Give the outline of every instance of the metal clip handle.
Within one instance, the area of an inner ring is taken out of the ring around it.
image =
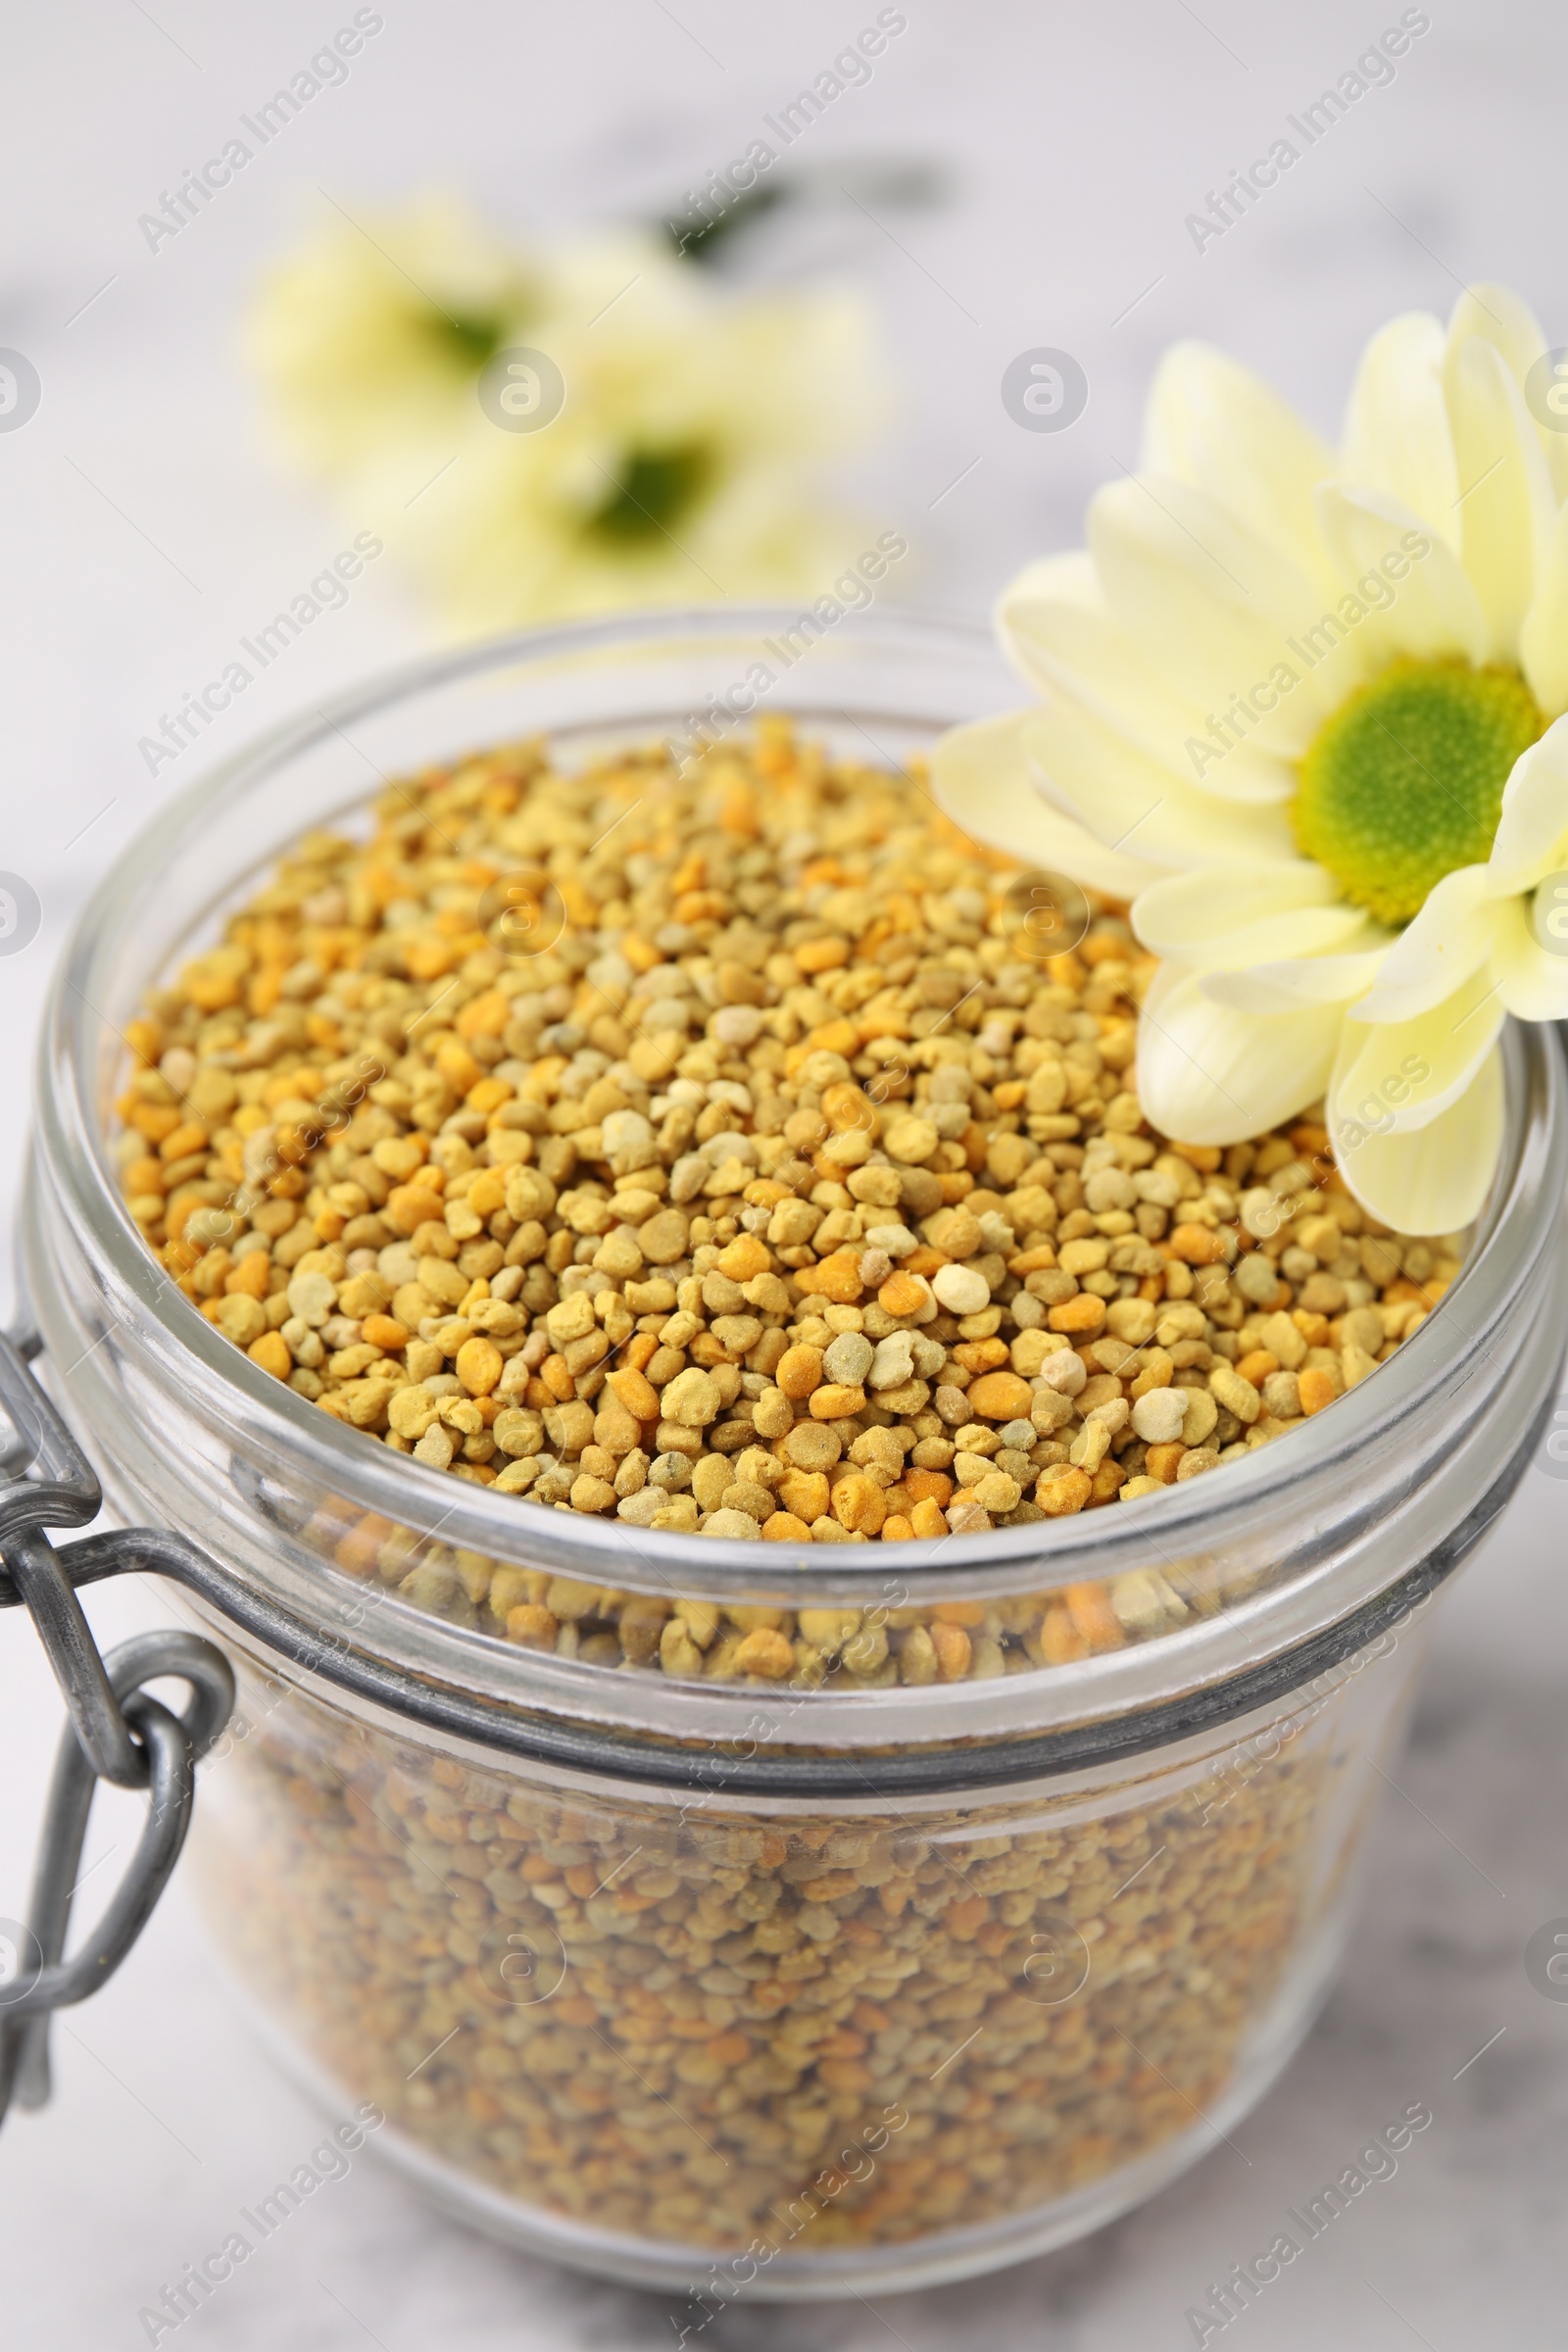
[[[69,1708],[39,1843],[28,1921],[0,1924],[0,1947],[11,1945],[15,1962],[0,1981],[0,2121],[14,2092],[25,2107],[41,2106],[49,2096],[48,2023],[54,2009],[82,2000],[108,1980],[136,1940],[177,1861],[189,1826],[195,1765],[227,1721],[234,1699],[233,1673],[220,1650],[195,1635],[175,1630],[137,1637],[101,1656],[74,1588],[70,1545],[58,1554],[44,1530],[86,1525],[102,1507],[99,1481],[28,1366],[35,1339],[0,1335],[0,1604],[26,1604]],[[100,1778],[148,1790],[148,1812],[131,1861],[98,1924],[69,1961],[63,1956],[92,1794]],[[186,1681],[193,1697],[177,1717],[142,1687],[165,1676]],[[117,1543],[112,1536],[92,1540],[95,1555]]]

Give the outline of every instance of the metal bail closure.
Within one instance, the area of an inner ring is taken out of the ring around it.
[[[19,1338],[0,1331],[0,1532],[7,1540],[14,1531],[30,1528],[82,1526],[95,1517],[101,1505],[100,1484],[71,1432],[28,1369],[27,1357],[38,1351],[29,1334]]]
[[[51,2011],[83,2000],[107,1982],[141,1934],[178,1858],[189,1825],[196,1760],[210,1747],[231,1711],[235,1687],[227,1663],[213,1645],[186,1632],[172,1630],[135,1637],[109,1653],[106,1678],[145,1759],[149,1804],[137,1845],[119,1886],[93,1930],[68,1961],[63,1954],[92,1796],[98,1777],[71,1725],[62,1734],[39,1844],[26,1926],[0,1922],[0,1937],[15,1953],[8,1982],[0,1982],[0,2120],[14,2088],[24,2107],[40,2107],[49,2096],[48,2027]],[[177,1717],[141,1687],[164,1676],[190,1684],[193,1696]]]
[[[0,1607],[26,1603],[71,1714],[61,1740],[42,1830],[27,1922],[0,1920],[0,2120],[15,2091],[24,2106],[38,2107],[49,2097],[48,2022],[52,2010],[84,1999],[110,1977],[139,1936],[178,1858],[189,1824],[195,1764],[226,1722],[235,1697],[232,1673],[219,1649],[178,1629],[142,1635],[102,1658],[73,1588],[70,1553],[56,1554],[44,1529],[81,1526],[95,1517],[102,1501],[98,1482],[68,1429],[26,1367],[27,1345],[0,1337]],[[94,1929],[68,1961],[64,1951],[93,1789],[99,1778],[148,1789],[148,1811],[130,1864]],[[142,1687],[166,1676],[185,1681],[193,1696],[176,1716]],[[119,1547],[121,1537],[95,1539],[94,1555]],[[134,1565],[133,1538],[125,1548],[123,1566]]]

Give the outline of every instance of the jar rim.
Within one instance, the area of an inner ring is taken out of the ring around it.
[[[800,618],[783,607],[722,607],[625,614],[522,633],[408,662],[267,734],[170,803],[135,840],[84,909],[58,967],[40,1044],[35,1193],[74,1229],[114,1320],[156,1377],[176,1380],[201,1411],[278,1460],[299,1459],[356,1508],[410,1524],[422,1505],[450,1544],[604,1586],[677,1583],[682,1594],[723,1601],[782,1574],[756,1542],[686,1537],[530,1506],[392,1453],[317,1409],[249,1360],[199,1314],[152,1258],[115,1185],[101,1108],[118,1031],[106,1009],[141,899],[222,812],[265,791],[270,777],[372,713],[383,717],[452,684],[487,680],[520,665],[578,664],[585,675],[675,646],[711,649],[773,637]],[[1103,1512],[897,1546],[897,1583],[915,1606],[965,1591],[1034,1591],[1267,1543],[1269,1527],[1304,1529],[1297,1571],[1201,1622],[1119,1651],[1017,1678],[1051,1686],[1053,1721],[1122,1714],[1177,1690],[1220,1680],[1361,1607],[1411,1564],[1381,1539],[1408,1496],[1398,1434],[1456,1395],[1469,1364],[1531,1314],[1530,1286],[1544,1299],[1540,1271],[1556,1233],[1568,1148],[1561,1058],[1542,1032],[1511,1025],[1503,1037],[1507,1132],[1497,1178],[1460,1273],[1433,1314],[1343,1402],[1213,1479],[1193,1480]],[[518,1687],[519,1652],[490,1637],[429,1622],[396,1603],[380,1620],[393,1653],[474,1687]],[[873,610],[844,644],[852,662],[880,641],[908,658],[998,668],[984,625],[887,606]],[[1008,1683],[831,1695],[833,1732],[852,1733],[847,1708],[891,1738],[892,1701],[918,1705],[940,1739],[965,1715],[954,1694],[1010,1688]],[[812,1605],[864,1605],[892,1566],[882,1545],[808,1546]],[[805,727],[843,714],[831,691],[780,704]],[[965,710],[909,713],[910,726],[934,728],[975,714]],[[645,720],[614,719],[613,729],[673,723],[668,701]],[[213,911],[240,878],[216,876]],[[1355,1478],[1376,1463],[1376,1477],[1349,1502]],[[812,1738],[828,1731],[817,1706]],[[767,1695],[746,1691],[749,1712]]]

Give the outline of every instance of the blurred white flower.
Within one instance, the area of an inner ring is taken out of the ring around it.
[[[460,201],[435,197],[398,217],[361,225],[337,216],[265,278],[244,330],[244,351],[269,390],[280,427],[306,458],[326,472],[354,471],[374,449],[447,430],[472,400],[472,386],[483,368],[507,340],[519,340],[549,300],[541,272],[506,250]]]
[[[883,408],[869,318],[854,298],[825,291],[723,295],[652,237],[609,234],[531,254],[511,254],[454,204],[430,202],[392,221],[334,225],[271,276],[252,319],[248,347],[293,442],[337,480],[345,498],[428,578],[454,626],[478,630],[635,604],[814,593],[848,556],[853,524],[815,490],[818,466],[867,434]]]

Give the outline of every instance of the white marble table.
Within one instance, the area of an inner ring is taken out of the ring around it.
[[[0,965],[1,1215],[10,1215],[36,1008],[73,909],[196,754],[150,781],[135,741],[341,544],[339,519],[267,456],[232,348],[236,312],[259,264],[329,196],[371,205],[445,180],[520,225],[657,209],[744,142],[874,14],[808,1],[763,19],[701,0],[600,0],[584,11],[384,4],[385,28],[353,72],[177,241],[148,253],[136,217],[351,16],[285,1],[255,17],[73,0],[11,24],[1,154],[0,342],[29,355],[45,386],[39,415],[0,444],[0,608],[4,620],[0,868],[25,873],[45,907],[40,937]],[[1164,342],[1197,331],[1262,367],[1328,428],[1364,334],[1397,308],[1446,308],[1466,273],[1509,278],[1567,335],[1559,141],[1568,28],[1547,6],[1434,0],[1431,31],[1236,229],[1198,253],[1183,220],[1399,14],[1347,0],[1288,14],[1222,0],[1122,0],[1091,12],[1026,0],[909,0],[907,30],[800,151],[828,177],[866,156],[936,158],[952,182],[946,208],[888,221],[821,219],[757,253],[759,269],[829,263],[870,285],[895,353],[905,416],[856,486],[870,510],[909,534],[927,602],[976,612],[1017,562],[1072,540],[1088,491],[1135,454],[1140,387]],[[1411,2099],[1431,2104],[1434,2127],[1236,2326],[1255,2352],[1560,2345],[1568,2011],[1532,1990],[1521,1958],[1531,1930],[1568,1910],[1563,1488],[1537,1473],[1445,1605],[1413,1741],[1378,1813],[1367,1897],[1339,1990],[1287,2078],[1226,2146],[1140,2213],[1080,2247],[974,2285],[803,2311],[741,2307],[710,2331],[719,2347],[1030,2346],[1100,2352],[1191,2343],[1183,2310]],[[57,2102],[0,2135],[0,2311],[17,2352],[106,2352],[146,2341],[137,2310],[317,2137],[316,2121],[246,2039],[178,1881],[122,1976],[60,2033]],[[673,2341],[665,2304],[509,2255],[434,2216],[363,2158],[188,2325],[209,2347],[618,2347]],[[241,716],[248,731],[426,642],[427,620],[389,564],[255,685]],[[24,1626],[0,1624],[0,1906],[20,1903],[58,1703]],[[1057,437],[1018,432],[998,398],[1005,363],[1038,344],[1075,352],[1091,379],[1088,414]],[[158,1613],[156,1592],[94,1595],[105,1640]],[[109,1801],[91,1854],[127,1833],[129,1807]]]

